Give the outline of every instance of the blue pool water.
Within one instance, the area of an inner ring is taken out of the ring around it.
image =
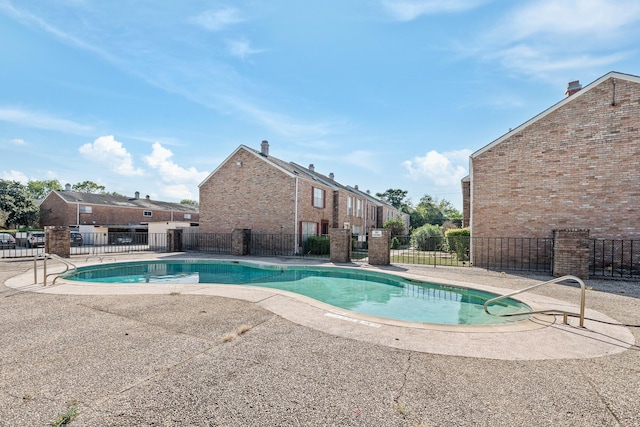
[[[180,260],[176,261],[150,261],[99,265],[79,268],[76,273],[63,277],[68,280],[107,283],[202,283],[254,286],[272,288],[294,292],[346,310],[391,319],[442,324],[500,324],[522,320],[525,316],[509,318],[494,317],[485,313],[483,307],[485,301],[498,295],[478,290],[416,281],[382,273],[352,269],[325,267],[262,265],[233,261]],[[490,306],[493,313],[511,313],[531,310],[524,304],[511,298]]]

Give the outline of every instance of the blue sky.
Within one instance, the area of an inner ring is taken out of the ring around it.
[[[199,199],[197,185],[241,143],[259,149],[261,140],[268,139],[272,156],[305,165],[313,163],[320,174],[333,172],[339,182],[376,193],[391,188],[404,189],[415,204],[425,194],[448,200],[461,210],[460,179],[467,174],[469,155],[562,99],[568,82],[576,79],[585,85],[610,71],[640,75],[640,3],[635,0],[546,0],[516,1],[464,0],[244,1],[194,1],[0,0],[0,178],[20,181],[57,179],[63,184],[91,180],[121,194],[132,195],[136,191],[159,200]]]

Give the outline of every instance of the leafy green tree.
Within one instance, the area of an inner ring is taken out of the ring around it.
[[[3,226],[33,226],[37,225],[39,213],[39,209],[35,202],[30,196],[26,186],[16,181],[0,180],[0,212],[4,213],[0,217],[5,218]]]
[[[442,250],[445,242],[441,226],[432,224],[426,224],[413,231],[411,237],[412,245],[419,250],[424,251],[431,251]]]
[[[388,220],[383,224],[383,228],[390,229],[392,238],[398,236],[404,236],[407,234],[405,228],[405,223],[401,219],[397,218]]]
[[[393,206],[397,209],[402,211],[408,213],[409,209],[409,203],[405,200],[408,192],[404,190],[398,189],[389,189],[382,193],[376,193],[377,197]]]
[[[87,193],[105,193],[106,187],[98,184],[92,181],[87,180],[73,185],[72,188],[75,191]]]
[[[32,198],[32,199],[37,200],[45,198],[51,190],[62,190],[62,187],[60,183],[56,178],[52,180],[32,180],[27,183],[27,191]]]
[[[410,214],[410,222],[412,229],[416,229],[425,224],[443,225],[444,221],[451,220],[457,224],[461,222],[462,215],[450,202],[445,199],[439,200],[429,195],[424,195],[418,204]]]
[[[180,204],[184,204],[188,205],[199,206],[199,202],[195,200],[188,199],[184,199],[180,201]]]

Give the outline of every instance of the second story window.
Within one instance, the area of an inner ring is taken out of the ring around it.
[[[184,214],[184,219],[191,219],[191,214],[187,213]]]
[[[350,196],[348,196],[347,199],[347,214],[348,216],[352,216],[353,214],[353,198]]]
[[[152,211],[143,211],[143,216],[146,217],[152,217]]]
[[[322,189],[313,187],[312,200],[312,205],[315,207],[320,208],[324,208],[325,206],[325,191]]]
[[[362,207],[362,200],[358,199],[356,201],[356,215],[357,217],[361,217],[363,216]]]
[[[79,206],[79,213],[84,214],[91,214],[92,212],[92,207],[90,206],[81,206],[83,205]]]

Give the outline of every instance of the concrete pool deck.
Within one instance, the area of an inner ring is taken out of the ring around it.
[[[182,283],[152,284],[112,284],[88,283],[59,279],[53,284],[43,285],[42,260],[38,268],[39,284],[34,284],[33,269],[8,280],[5,284],[14,289],[40,293],[67,295],[132,295],[175,294],[213,296],[244,300],[255,304],[295,323],[334,335],[407,350],[447,355],[512,360],[572,359],[600,357],[625,351],[636,343],[633,334],[618,321],[602,313],[590,309],[586,310],[584,327],[580,327],[578,317],[568,317],[568,324],[564,324],[562,316],[538,315],[531,319],[500,325],[449,325],[409,322],[374,317],[334,307],[292,292],[248,286]],[[266,260],[253,258],[250,262],[281,265],[310,263],[315,266],[343,267],[383,272],[419,280],[480,289],[500,295],[510,293],[510,289],[502,288],[448,278],[429,278],[415,268],[379,268],[365,264],[339,265],[311,260]],[[535,310],[557,309],[579,313],[578,298],[571,302],[525,292],[516,297]],[[137,260],[194,259],[186,257],[155,255],[151,257],[137,256]],[[79,267],[103,264],[94,257],[87,260],[75,260],[74,264]],[[50,259],[48,273],[64,271],[64,265]],[[114,261],[110,257],[105,263]]]
[[[2,334],[0,388],[0,425],[45,425],[71,405],[79,406],[78,425],[409,425],[638,425],[640,421],[640,378],[638,364],[637,328],[586,321],[585,329],[548,319],[507,327],[483,327],[461,331],[439,326],[390,322],[335,309],[300,296],[262,289],[221,285],[91,285],[62,282],[47,286],[33,284],[33,260],[0,260]],[[547,280],[549,276],[527,277],[475,269],[410,266],[394,266],[379,270],[430,281],[509,291]],[[638,325],[640,321],[640,284],[587,281],[587,318]],[[576,307],[580,288],[550,284],[521,299],[532,305]],[[190,257],[185,255],[117,255],[118,261]],[[299,264],[314,260],[249,259],[249,261]],[[85,256],[71,259],[79,266],[85,265]],[[378,269],[362,264],[347,267]]]

